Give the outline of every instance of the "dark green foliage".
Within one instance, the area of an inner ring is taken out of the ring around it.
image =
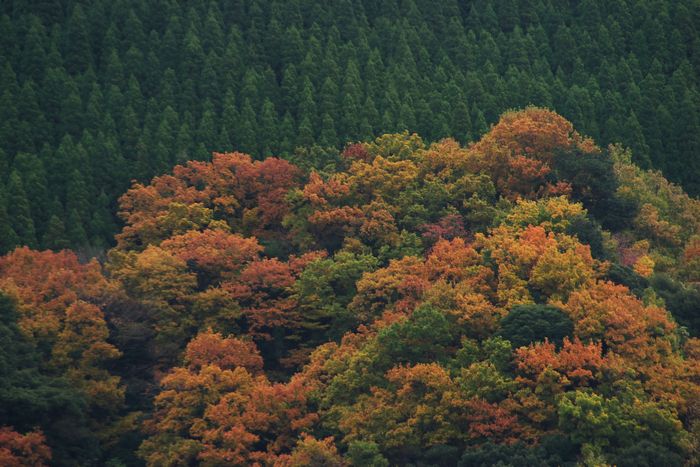
[[[37,247],[37,242],[35,225],[31,214],[30,205],[20,176],[17,171],[13,171],[10,177],[7,192],[7,211],[11,227],[23,243],[31,247]]]
[[[677,453],[670,450],[665,446],[646,440],[642,441],[619,450],[615,454],[611,456],[611,463],[620,467],[654,467],[658,466],[671,467],[685,465],[682,457]]]
[[[606,253],[603,241],[603,231],[599,223],[585,216],[581,216],[571,221],[570,225],[567,228],[566,232],[571,235],[575,235],[581,243],[589,245],[591,249],[592,256],[598,259],[606,259]]]
[[[50,219],[48,223],[42,244],[44,248],[56,251],[69,248],[70,244],[67,238],[65,226],[62,220],[54,214]]]
[[[67,221],[67,237],[72,248],[76,250],[86,246],[88,241],[87,234],[83,225],[83,222],[77,210],[73,209],[69,213]]]
[[[483,467],[488,466],[511,467],[528,467],[551,466],[563,467],[576,465],[577,447],[566,438],[561,436],[544,437],[540,445],[533,447],[528,446],[520,442],[509,445],[498,445],[489,442],[465,451],[459,462],[459,467]]]
[[[644,291],[648,286],[648,280],[634,272],[632,268],[621,265],[617,263],[613,263],[608,270],[606,274],[606,279],[625,286],[629,288],[637,297],[641,297]]]
[[[307,332],[304,341],[305,345],[316,345],[328,339],[340,339],[344,333],[357,326],[357,320],[347,311],[347,306],[356,294],[356,283],[361,277],[363,273],[374,270],[379,264],[377,258],[368,254],[359,255],[344,251],[340,251],[331,258],[320,259],[307,266],[294,285],[299,308],[305,318],[302,326]]]
[[[457,465],[462,451],[460,447],[448,445],[436,445],[429,448],[422,453],[421,460],[418,465],[430,466]]]
[[[452,342],[452,336],[450,324],[442,313],[428,305],[424,305],[414,311],[407,320],[393,324],[381,330],[378,336],[378,342],[382,349],[381,355],[394,364],[398,362],[415,363],[438,361],[446,355],[446,347]]]
[[[667,275],[657,274],[651,278],[650,284],[658,296],[663,299],[666,307],[673,315],[679,324],[686,327],[692,336],[696,337],[700,335],[700,287],[691,284],[687,285],[673,279]]]
[[[644,167],[655,167],[692,194],[699,194],[700,147],[699,34],[695,0],[640,2],[620,8],[616,2],[574,2],[484,1],[475,6],[451,0],[438,8],[428,2],[395,3],[380,7],[366,0],[324,3],[216,1],[152,3],[127,0],[116,7],[105,0],[89,2],[5,2],[1,8],[0,75],[0,179],[5,182],[14,168],[20,172],[30,212],[14,227],[21,243],[35,245],[38,237],[43,240],[51,214],[59,216],[69,231],[68,217],[76,210],[90,245],[108,247],[117,224],[107,220],[101,203],[98,216],[85,208],[78,192],[84,191],[90,201],[104,191],[110,216],[115,216],[116,200],[132,179],[146,181],[176,163],[207,158],[210,151],[242,150],[258,157],[273,154],[290,157],[298,146],[338,147],[348,141],[365,140],[382,133],[404,129],[419,132],[428,142],[450,135],[463,143],[480,137],[505,109],[533,104],[552,107],[603,146],[618,141],[633,148],[633,159]],[[624,228],[636,210],[613,196],[607,154],[581,159],[573,154],[560,159],[556,173],[574,178],[574,194],[606,229]],[[19,154],[42,151],[43,170],[35,160],[12,166]],[[66,207],[65,211],[48,213],[45,206],[56,195]],[[71,181],[76,168],[83,176],[82,182]],[[30,176],[24,172],[30,165],[36,173]],[[85,152],[75,151],[78,140]],[[70,135],[73,144],[61,144]]]
[[[348,451],[346,457],[351,461],[352,465],[372,467],[388,467],[389,463],[387,459],[382,455],[376,443],[365,441],[354,441],[349,444]]]
[[[6,198],[0,190],[0,251],[6,252],[10,251],[20,244],[20,239],[11,224],[11,219],[6,208]]]
[[[501,322],[501,336],[510,341],[514,348],[526,346],[535,341],[543,341],[546,337],[551,342],[560,345],[564,338],[572,334],[573,330],[573,324],[571,320],[563,311],[548,305],[532,304],[534,305],[519,305],[512,308],[509,313]]]
[[[613,162],[608,151],[603,150],[599,153],[586,154],[579,150],[563,151],[557,154],[554,160],[554,171],[557,177],[570,183],[572,190],[571,196],[573,200],[581,202],[593,217],[601,222],[606,229],[613,230],[619,230],[629,226],[636,213],[637,208],[615,195],[618,185],[613,168]]]

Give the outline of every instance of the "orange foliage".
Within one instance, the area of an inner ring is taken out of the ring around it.
[[[653,259],[648,255],[644,255],[638,259],[634,265],[634,271],[638,274],[643,277],[649,277],[653,274],[654,270],[655,263]]]
[[[233,337],[224,338],[220,333],[215,333],[210,330],[197,335],[188,345],[184,355],[184,361],[190,370],[196,370],[210,364],[215,365],[225,370],[237,367],[242,367],[254,374],[262,372],[263,362],[254,343]]]
[[[274,466],[285,467],[300,467],[313,466],[336,467],[343,467],[349,465],[339,454],[332,437],[318,440],[309,435],[304,434],[290,455],[280,455]]]
[[[262,365],[258,354],[245,355],[241,352],[254,352],[253,346],[234,338],[225,338],[213,333],[204,333],[191,341],[184,354],[189,367],[174,369],[160,381],[163,391],[155,398],[155,409],[152,419],[145,424],[145,431],[151,436],[141,445],[140,452],[149,465],[161,465],[176,462],[201,462],[205,464],[251,465],[273,463],[281,453],[289,452],[301,432],[315,420],[315,415],[306,411],[306,389],[299,378],[285,384],[271,384],[263,375],[253,376],[244,366],[258,373]]]
[[[24,247],[0,258],[0,289],[18,298],[19,326],[34,342],[50,349],[50,367],[65,373],[68,378],[84,391],[92,405],[111,411],[118,410],[123,402],[124,392],[118,377],[111,375],[104,367],[105,363],[119,357],[120,353],[112,344],[108,343],[109,333],[101,307],[111,299],[110,294],[116,291],[115,286],[103,276],[100,265],[94,260],[84,264],[80,263],[74,253],[67,251],[55,253],[50,251],[38,252]]]
[[[361,321],[367,322],[380,315],[385,308],[392,307],[397,310],[402,311],[412,310],[420,296],[430,283],[425,275],[422,261],[414,257],[405,257],[399,260],[392,260],[387,267],[373,272],[365,273],[357,283],[357,293],[350,304],[350,308]]]
[[[398,234],[394,217],[390,211],[391,207],[387,204],[380,200],[375,200],[363,208],[364,219],[359,228],[360,237],[369,243],[376,241],[380,241],[386,244],[395,244],[398,240]]]
[[[596,343],[583,344],[577,337],[572,341],[565,337],[561,350],[557,351],[554,345],[547,341],[520,348],[515,350],[517,367],[522,376],[518,380],[534,387],[541,382],[543,373],[547,370],[552,370],[556,372],[557,384],[561,390],[568,390],[574,388],[586,386],[600,378],[600,373],[604,368],[605,360],[602,354],[602,344]]]
[[[346,206],[328,209],[326,210],[316,211],[309,215],[308,220],[317,230],[325,232],[323,235],[332,234],[333,228],[341,230],[344,234],[352,234],[363,222],[363,212],[361,208]]]
[[[110,255],[111,280],[104,277],[97,261],[81,264],[75,255],[19,249],[0,260],[0,287],[19,299],[20,328],[35,341],[49,344],[50,366],[78,385],[98,409],[119,408],[125,391],[103,365],[120,354],[111,344],[102,309],[118,285],[144,308],[157,337],[175,348],[173,359],[187,343],[180,366],[166,369],[140,452],[149,465],[346,465],[332,438],[316,439],[309,432],[335,435],[345,445],[357,440],[375,443],[386,456],[404,449],[536,441],[557,428],[558,404],[573,392],[595,396],[621,388],[668,407],[680,421],[690,420],[699,409],[692,404],[700,398],[700,343],[681,334],[664,308],[646,305],[625,287],[601,280],[608,263],[594,259],[590,249],[569,232],[597,235],[606,252],[615,241],[585,220],[587,212],[567,197],[573,189],[567,182],[549,183],[554,160],[560,150],[592,154],[600,150],[555,112],[532,107],[520,112],[507,112],[482,140],[465,149],[449,138],[427,147],[413,134],[386,135],[371,143],[350,145],[343,154],[346,170],[325,178],[313,171],[302,187],[300,170],[288,162],[272,158],[259,162],[241,153],[215,154],[211,163],[192,161],[145,185],[136,183],[119,201],[126,225]],[[692,221],[698,206],[660,182],[658,196],[649,188],[656,180],[619,165],[615,168],[630,186],[637,179],[649,186],[639,196],[627,185],[618,194],[640,201],[636,229],[651,238],[646,242],[620,233],[618,244],[624,263],[646,278],[666,266],[658,244],[683,260],[681,273],[697,281],[700,247]],[[549,303],[563,310],[574,324],[574,333],[558,348],[547,340],[514,350],[498,333],[500,320],[518,303]],[[314,301],[330,301],[322,326],[306,315],[298,280],[308,265],[329,253],[307,250],[313,244],[371,258],[360,279],[343,277],[331,285],[316,280],[302,290]],[[350,328],[344,321],[361,323],[357,329],[312,351],[307,366],[285,383],[271,382],[263,371],[262,353],[277,358],[268,368],[302,359],[298,343],[308,328],[321,335],[331,327]],[[43,465],[51,458],[41,433],[22,435],[6,428],[0,429],[0,465]],[[439,362],[394,366],[398,362],[428,361],[432,350],[415,358],[396,355],[439,334]],[[432,247],[425,251],[417,234],[422,228]],[[227,335],[232,329],[246,336]]]
[[[295,312],[296,304],[291,287],[306,265],[324,255],[320,253],[308,253],[299,257],[291,257],[288,262],[282,262],[277,259],[263,259],[250,263],[241,273],[237,280],[224,283],[222,287],[229,292],[233,298],[237,300],[248,323],[248,331],[251,335],[264,338],[270,338],[269,332],[274,328],[294,328],[300,318]]]
[[[197,205],[211,212],[211,216],[224,219],[237,231],[245,232],[267,238],[280,224],[288,209],[285,198],[290,189],[296,186],[301,172],[295,166],[281,159],[269,158],[263,161],[254,161],[247,155],[239,153],[214,153],[211,163],[190,160],[185,166],[175,166],[173,174],[156,177],[149,185],[135,184],[120,200],[120,215],[126,224],[121,234],[117,235],[118,249],[144,248],[147,244],[160,241],[169,236],[168,230],[161,221],[174,204],[186,206]],[[194,222],[186,229],[206,227],[211,220],[204,219],[201,223]]]
[[[170,252],[175,256],[188,263],[192,268],[203,271],[213,277],[227,279],[238,273],[249,263],[257,258],[263,249],[255,238],[247,238],[220,230],[206,230],[202,232],[196,231],[189,231],[184,234],[167,239],[160,245],[163,249]]]
[[[481,140],[473,146],[474,150],[478,151],[482,148],[493,144],[500,148],[506,148],[514,155],[519,155],[540,160],[546,162],[550,162],[558,149],[568,149],[574,146],[579,146],[587,152],[592,152],[598,150],[591,139],[581,137],[574,129],[571,123],[556,113],[547,109],[534,107],[530,107],[521,111],[513,111],[504,113],[499,120]]]
[[[439,240],[430,251],[425,263],[426,272],[430,280],[444,280],[452,283],[467,282],[477,291],[486,292],[491,288],[487,285],[493,278],[493,274],[490,269],[482,265],[482,257],[475,249],[462,238],[456,238],[452,240]]]
[[[551,171],[550,166],[558,150],[568,150],[576,147],[587,153],[595,152],[599,150],[591,140],[580,136],[573,128],[571,123],[554,112],[542,108],[530,107],[522,111],[507,112],[501,116],[499,122],[479,141],[470,146],[469,150],[493,179],[500,191],[510,198],[514,199],[520,196],[531,197],[546,193],[555,194],[566,192],[566,186],[548,186],[544,177]]]
[[[686,263],[697,262],[700,258],[700,238],[695,238],[689,242],[684,250],[683,259]]]
[[[419,446],[425,448],[439,444],[459,443],[469,439],[488,439],[494,442],[515,442],[520,431],[516,416],[503,407],[476,398],[465,399],[458,386],[452,380],[446,370],[436,363],[407,367],[401,366],[393,368],[386,373],[387,388],[371,388],[371,397],[361,399],[340,422],[341,429],[347,433],[346,441],[357,439],[372,440],[389,448],[399,448],[403,446]]]
[[[74,253],[66,250],[56,253],[50,251],[38,252],[22,246],[0,259],[0,288],[16,295],[20,302],[21,313],[20,324],[23,330],[32,335],[39,336],[55,335],[60,328],[61,317],[69,305],[79,299],[93,303],[103,303],[108,300],[108,293],[114,289],[102,274],[100,265],[94,260],[82,265]]]
[[[12,430],[12,427],[0,427],[0,465],[7,467],[39,467],[49,465],[51,458],[51,450],[45,443],[45,437],[41,431],[34,431],[23,435]]]
[[[696,283],[700,283],[700,237],[695,237],[689,241],[684,250],[681,265],[685,279]]]
[[[675,326],[664,309],[653,306],[646,306],[639,300],[629,293],[628,288],[608,282],[596,282],[590,286],[572,293],[567,302],[562,306],[575,323],[575,334],[581,339],[586,340],[590,339],[601,340],[608,349],[636,363],[653,363],[661,358],[660,352],[664,353],[669,351],[670,342],[668,340]]]
[[[206,462],[228,462],[234,464],[249,464],[256,461],[265,464],[274,462],[279,454],[291,449],[300,433],[314,422],[316,418],[315,414],[306,413],[306,391],[299,381],[293,380],[287,384],[270,384],[263,380],[259,380],[246,390],[226,393],[217,403],[206,408],[203,428],[196,427],[193,431],[194,436],[201,436],[204,447],[198,458]]]
[[[313,171],[309,176],[309,180],[302,190],[304,198],[310,202],[314,206],[319,206],[323,207],[328,205],[329,201],[334,201],[347,196],[351,193],[351,187],[347,180],[342,174],[338,174],[331,177],[328,181],[324,181],[317,172]]]
[[[517,416],[504,407],[508,404],[499,405],[494,403],[489,403],[481,399],[471,399],[466,403],[466,407],[469,412],[467,418],[469,423],[468,436],[470,439],[487,440],[497,443],[504,443],[506,444],[518,442],[522,437],[522,428],[518,425]]]
[[[475,246],[487,250],[498,266],[498,293],[500,303],[507,307],[517,304],[531,301],[527,285],[539,290],[552,300],[562,299],[572,292],[582,287],[588,286],[597,275],[601,265],[592,258],[589,247],[580,243],[574,238],[564,234],[548,233],[542,226],[529,226],[522,230],[514,230],[502,225],[492,230],[491,236],[477,235]]]

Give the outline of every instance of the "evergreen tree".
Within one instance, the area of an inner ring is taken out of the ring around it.
[[[25,192],[28,202],[31,207],[32,218],[37,229],[41,233],[41,227],[48,221],[49,215],[49,197],[46,173],[42,162],[35,154],[19,153],[15,158],[13,165],[14,169],[18,174],[22,174],[22,186]]]
[[[312,125],[310,121],[307,117],[304,117],[299,124],[298,130],[297,134],[298,134],[296,145],[303,147],[308,147],[313,144],[314,138],[314,133]]]
[[[286,112],[281,122],[279,131],[280,135],[280,148],[281,154],[290,155],[293,151],[296,140],[295,123],[290,113],[291,112]]]
[[[20,132],[20,122],[17,109],[15,105],[15,100],[9,90],[5,89],[0,96],[0,138],[6,151],[14,155],[18,148],[18,135]]]
[[[66,233],[68,240],[72,249],[79,250],[87,246],[88,242],[87,234],[81,217],[77,210],[73,209],[68,213]]]
[[[460,142],[465,143],[475,138],[472,137],[472,123],[469,109],[467,103],[464,98],[462,98],[452,102],[452,108],[451,129],[450,133],[456,137]]]
[[[249,99],[246,99],[243,104],[240,113],[239,121],[237,125],[236,133],[237,139],[234,143],[234,145],[238,150],[258,156],[256,135],[257,121],[255,112]]]
[[[327,113],[323,115],[321,131],[319,137],[319,142],[322,146],[329,147],[336,147],[338,144],[337,134],[335,128],[335,124],[332,117]]]
[[[202,114],[197,133],[197,140],[210,150],[215,150],[214,144],[217,138],[215,116],[215,112],[212,102],[208,100],[204,104]]]
[[[72,74],[83,72],[92,64],[92,51],[90,45],[90,40],[88,30],[87,18],[81,4],[77,3],[73,7],[69,18],[66,24],[66,30],[64,38],[64,49],[65,65],[68,72]]]
[[[66,231],[64,224],[60,217],[52,215],[45,229],[42,244],[43,248],[50,249],[56,251],[58,251],[69,248],[70,244],[67,238]]]
[[[104,248],[108,246],[106,239],[110,238],[117,229],[109,208],[109,199],[103,190],[94,202],[94,209],[89,223],[90,227],[91,238],[90,243],[95,246],[103,247]]]
[[[623,142],[633,149],[633,158],[636,164],[643,168],[651,168],[651,163],[649,155],[649,147],[646,143],[643,132],[635,113],[631,112],[625,124],[624,131],[624,137]]]
[[[302,90],[301,91],[301,98],[299,103],[298,116],[298,120],[308,120],[309,124],[315,126],[317,115],[317,108],[315,100],[315,91],[312,83],[308,76],[304,78]]]
[[[261,142],[260,153],[263,157],[274,155],[279,151],[279,133],[277,121],[277,114],[274,105],[271,100],[266,98],[262,107],[260,121],[258,127],[258,133],[256,139]]]
[[[193,144],[193,140],[189,124],[186,120],[181,125],[179,129],[175,145],[176,151],[173,162],[183,164],[190,159]]]
[[[0,254],[5,254],[21,244],[21,240],[13,228],[13,220],[10,216],[7,209],[7,197],[0,189]]]
[[[22,179],[17,171],[13,170],[9,178],[6,201],[7,213],[10,220],[10,225],[19,238],[20,243],[34,248],[37,246],[37,241],[35,225],[31,213],[30,204],[23,186]]]
[[[74,169],[68,181],[66,188],[66,200],[65,204],[67,212],[75,212],[81,224],[86,219],[90,211],[91,205],[88,186],[86,182],[82,170]]]

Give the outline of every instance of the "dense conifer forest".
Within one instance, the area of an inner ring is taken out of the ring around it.
[[[467,1],[167,0],[5,1],[0,9],[0,466],[516,466],[691,466],[700,464],[700,5],[698,1],[507,0]]]

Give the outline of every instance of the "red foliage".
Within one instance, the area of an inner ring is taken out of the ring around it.
[[[527,380],[534,384],[545,370],[550,369],[556,371],[560,376],[560,382],[568,386],[586,386],[597,377],[599,371],[603,368],[605,361],[602,355],[602,345],[598,343],[583,344],[577,337],[572,341],[565,337],[561,350],[557,352],[554,345],[547,341],[520,348],[515,351],[518,370],[527,376]]]
[[[371,157],[371,156],[365,145],[361,143],[354,143],[356,144],[351,144],[346,147],[341,154],[343,158],[351,160],[357,160],[368,161]]]
[[[175,166],[173,174],[156,177],[149,185],[135,184],[120,200],[120,215],[127,224],[120,235],[116,236],[120,248],[143,247],[149,240],[149,233],[157,228],[158,218],[167,212],[171,204],[178,203],[188,206],[197,203],[213,211],[214,217],[225,219],[240,229],[242,219],[249,233],[263,237],[271,235],[269,231],[278,230],[283,217],[289,211],[285,198],[290,189],[297,186],[301,173],[299,169],[290,163],[281,159],[269,158],[264,161],[254,161],[247,155],[240,153],[214,153],[211,162],[190,161],[185,166]]]
[[[518,426],[517,417],[496,404],[492,404],[480,399],[472,399],[465,404],[468,411],[467,418],[469,422],[468,437],[474,439],[487,439],[493,442],[499,443],[512,443],[516,442],[521,438],[520,434],[521,428]]]
[[[23,435],[23,434],[16,432],[10,427],[0,427],[0,464],[4,467],[39,467],[48,465],[51,458],[51,450],[45,443],[45,437],[41,431],[34,431]]]
[[[47,312],[62,313],[68,305],[78,299],[89,301],[101,301],[110,290],[108,282],[102,274],[100,265],[94,260],[86,264],[81,263],[73,252],[65,250],[57,253],[49,251],[38,252],[22,246],[0,259],[0,288],[16,293],[23,304],[40,308]]]
[[[430,242],[435,242],[440,239],[445,239],[450,240],[457,237],[465,238],[469,238],[470,234],[466,227],[464,217],[458,214],[450,214],[441,218],[437,223],[431,224],[425,224],[419,228],[422,232],[422,237]]]
[[[82,331],[81,339],[101,341],[105,348],[103,355],[119,355],[114,347],[106,343],[106,325],[102,311],[99,307],[107,302],[115,288],[102,274],[100,265],[94,260],[85,264],[80,263],[74,253],[66,250],[56,253],[49,251],[39,252],[23,247],[16,250],[0,259],[0,288],[18,299],[20,313],[18,323],[23,331],[37,340],[46,340],[49,346],[70,345],[77,337],[68,332],[71,321],[69,312],[77,308],[81,311],[84,321],[89,320],[93,324]]]
[[[223,338],[221,334],[209,330],[198,335],[188,344],[183,358],[189,369],[196,371],[207,365],[213,364],[223,369],[232,369],[236,367],[243,367],[254,374],[260,373],[264,364],[254,343],[233,337]]]
[[[190,231],[182,235],[176,236],[164,241],[161,246],[165,250],[169,251],[195,268],[202,270],[216,277],[229,278],[238,273],[249,263],[258,258],[263,249],[254,238],[245,238],[239,235],[231,234],[221,230],[206,230],[202,232],[196,231]]]
[[[523,111],[505,113],[494,127],[479,141],[469,148],[492,178],[498,189],[508,197],[514,199],[523,196],[529,198],[550,194],[566,192],[567,186],[550,186],[544,177],[551,171],[551,164],[558,150],[569,150],[576,147],[587,153],[595,152],[599,150],[590,139],[583,138],[574,129],[571,123],[554,112],[540,108],[531,107]]]
[[[199,455],[200,460],[210,463],[248,464],[259,462],[264,465],[274,463],[280,453],[291,449],[302,430],[310,426],[316,420],[317,416],[306,412],[306,390],[296,379],[287,384],[270,384],[263,380],[257,380],[249,391],[226,393],[216,404],[209,406],[205,412],[204,418],[207,428],[201,431],[203,448]]]
[[[270,338],[270,330],[277,327],[294,328],[297,324],[300,316],[295,312],[296,304],[291,288],[298,276],[308,263],[323,256],[321,252],[313,252],[297,257],[292,257],[286,263],[274,258],[251,262],[242,272],[236,281],[226,282],[222,285],[239,303],[248,321],[248,330],[251,335],[264,338]]]

